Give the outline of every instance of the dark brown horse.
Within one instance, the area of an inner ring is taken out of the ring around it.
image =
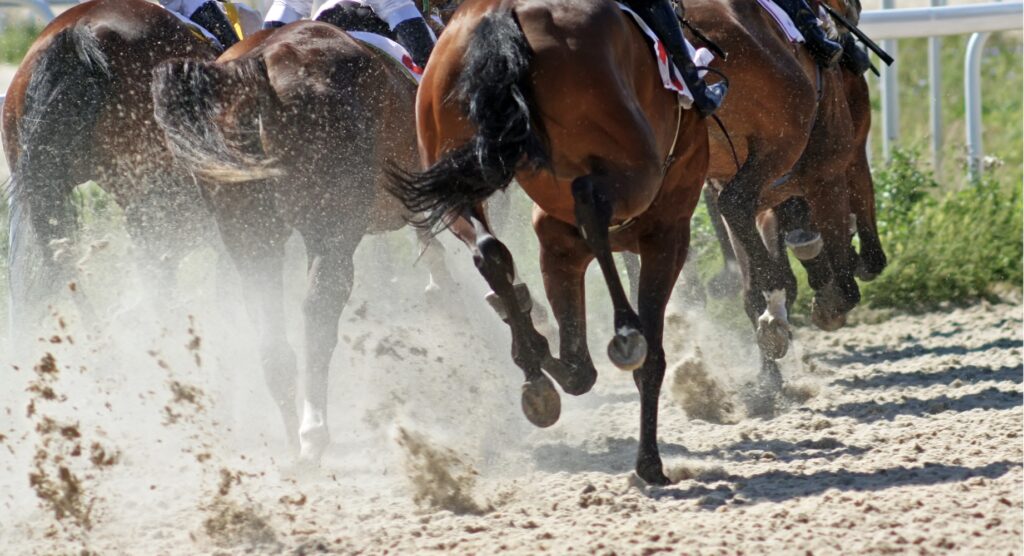
[[[8,91],[2,117],[4,149],[12,174],[9,266],[11,290],[12,326],[25,331],[39,321],[42,307],[75,278],[74,258],[57,254],[52,246],[74,236],[76,225],[75,207],[70,198],[75,186],[94,179],[124,208],[127,227],[145,262],[140,268],[150,271],[150,285],[161,290],[169,287],[176,264],[207,228],[208,217],[190,177],[176,169],[162,134],[155,123],[149,89],[152,69],[162,61],[177,58],[213,59],[216,49],[163,8],[142,0],[93,0],[70,8],[47,26],[26,55]],[[82,295],[73,295],[88,319],[92,310]]]
[[[723,134],[713,132],[709,177],[718,210],[726,221],[744,277],[745,308],[756,329],[762,356],[761,383],[768,393],[777,392],[782,381],[775,360],[785,355],[791,340],[787,312],[796,296],[796,282],[783,247],[789,245],[806,267],[814,293],[812,321],[823,329],[834,330],[861,298],[854,276],[870,277],[880,272],[886,261],[874,230],[873,193],[864,147],[871,119],[865,79],[842,68],[820,69],[802,46],[790,42],[763,8],[745,0],[688,0],[687,15],[691,23],[729,54],[726,60],[718,59],[712,64],[730,77],[730,94],[719,113],[735,144],[739,165]],[[863,249],[859,256],[851,246],[851,213],[855,215]],[[836,6],[855,19],[859,13],[859,4]]]
[[[406,225],[406,209],[386,191],[384,169],[392,164],[407,166],[417,164],[414,104],[417,84],[400,64],[330,24],[305,21],[257,34],[232,47],[215,62],[175,61],[158,68],[153,86],[156,115],[182,165],[196,176],[217,220],[224,243],[242,276],[251,312],[258,325],[265,380],[282,414],[289,441],[300,446],[303,463],[316,463],[328,445],[327,413],[328,367],[338,339],[339,319],[351,292],[354,277],[353,254],[365,234],[398,229]],[[306,356],[304,408],[300,427],[295,406],[297,359],[285,336],[282,282],[284,243],[294,229],[300,233],[307,250],[309,286],[304,303]],[[446,275],[436,246],[428,251],[433,276]]]
[[[666,484],[657,443],[658,398],[666,365],[662,342],[664,310],[687,253],[690,221],[705,176],[708,155],[707,128],[695,112],[681,109],[676,96],[663,89],[649,45],[632,20],[611,2],[471,0],[460,5],[435,50],[417,97],[417,120],[424,172],[396,173],[393,190],[413,212],[430,212],[424,225],[449,225],[471,249],[479,270],[500,301],[499,308],[512,333],[512,358],[525,374],[522,402],[527,419],[539,426],[552,425],[560,415],[560,398],[545,371],[570,395],[587,393],[598,376],[587,348],[583,277],[588,264],[596,257],[612,297],[615,333],[607,351],[611,361],[622,370],[633,371],[642,406],[637,473],[648,482]],[[545,288],[560,330],[560,357],[556,359],[531,321],[525,285],[514,283],[515,270],[510,251],[494,237],[480,205],[493,193],[507,187],[514,177],[536,204],[534,215]],[[611,255],[616,249],[638,252],[642,260],[638,312],[630,306]]]

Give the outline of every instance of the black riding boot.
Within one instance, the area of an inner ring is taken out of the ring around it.
[[[414,63],[421,68],[425,68],[434,46],[434,39],[424,19],[420,18],[413,18],[401,22],[393,30],[398,42],[407,50]]]
[[[204,3],[188,17],[189,19],[209,31],[221,44],[226,49],[239,42],[239,38],[227,17],[223,11],[217,4],[217,2],[211,0]]]
[[[722,82],[708,86],[700,76],[688,52],[677,15],[668,0],[626,0],[626,4],[640,16],[663,42],[671,60],[679,70],[684,81],[694,98],[694,108],[704,117],[710,116],[722,104],[728,87]]]
[[[843,53],[843,46],[837,42],[829,39],[819,24],[817,17],[805,0],[774,0],[793,20],[797,27],[804,36],[806,48],[820,65],[824,67],[831,67],[839,60]]]
[[[276,29],[284,26],[286,23],[282,21],[276,21],[270,20],[272,21],[265,21],[262,25],[262,30]]]
[[[858,45],[856,40],[852,34],[844,34],[841,39],[844,52],[841,61],[841,65],[857,75],[863,74],[872,67],[870,59],[866,51]]]

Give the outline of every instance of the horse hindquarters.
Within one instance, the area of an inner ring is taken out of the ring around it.
[[[76,214],[69,195],[80,180],[77,170],[87,163],[93,140],[92,132],[98,120],[103,101],[110,93],[112,80],[108,61],[93,30],[81,24],[64,29],[53,36],[50,44],[41,52],[28,69],[32,74],[24,93],[22,114],[18,122],[18,158],[13,161],[10,191],[10,235],[9,272],[11,288],[11,314],[13,329],[34,323],[40,316],[41,305],[62,283],[72,279],[74,271],[67,256],[50,252],[56,241],[70,239],[75,230]],[[95,318],[88,303],[80,296],[74,296],[86,319]],[[7,104],[16,104],[16,98],[11,98]]]

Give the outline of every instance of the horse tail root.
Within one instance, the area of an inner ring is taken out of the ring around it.
[[[519,169],[547,165],[546,135],[540,124],[529,76],[532,51],[512,11],[498,10],[484,16],[475,30],[463,58],[463,68],[455,89],[456,95],[463,103],[477,131],[470,141],[449,151],[430,168],[422,172],[407,172],[391,167],[389,189],[412,213],[425,215],[413,224],[439,232],[466,210],[483,201],[492,194],[507,187]]]
[[[223,63],[182,60],[167,61],[154,69],[152,88],[155,118],[167,137],[168,143],[178,162],[198,177],[217,183],[242,183],[276,178],[283,174],[276,161],[264,153],[261,138],[264,116],[273,113],[270,105],[276,98],[270,83],[265,62],[262,58],[246,58]]]

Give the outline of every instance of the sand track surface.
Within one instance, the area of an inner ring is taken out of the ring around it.
[[[439,307],[425,300],[387,309],[358,287],[345,315],[331,379],[331,445],[318,471],[294,467],[260,373],[258,351],[240,339],[248,334],[244,315],[211,319],[181,317],[159,328],[114,324],[105,337],[78,332],[74,323],[57,323],[29,359],[6,371],[0,405],[0,552],[7,554],[278,554],[551,553],[555,554],[918,553],[1021,554],[1022,527],[1022,307],[1018,303],[977,305],[853,326],[832,334],[798,328],[795,348],[784,363],[789,395],[771,418],[749,417],[743,401],[754,351],[745,341],[707,329],[698,313],[673,313],[667,331],[670,366],[662,398],[660,443],[668,474],[679,482],[667,487],[648,487],[633,476],[639,406],[631,377],[613,369],[600,355],[601,326],[591,332],[601,377],[594,391],[580,398],[563,397],[563,419],[551,429],[533,430],[518,411],[520,373],[509,363],[507,334],[470,287]],[[376,283],[403,299],[422,298],[418,280]]]

